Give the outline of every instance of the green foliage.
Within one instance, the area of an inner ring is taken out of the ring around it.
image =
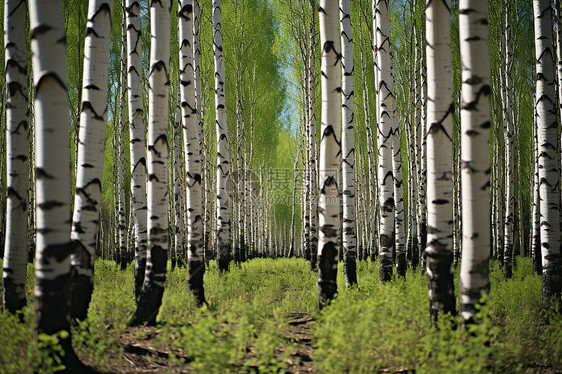
[[[427,282],[425,274],[410,269],[405,278],[383,284],[378,281],[378,264],[370,261],[358,262],[359,288],[347,289],[343,281],[343,268],[339,268],[337,299],[319,314],[315,314],[317,300],[316,275],[303,259],[256,259],[236,266],[220,280],[213,261],[204,276],[209,307],[198,308],[189,294],[186,282],[187,270],[179,267],[169,274],[157,328],[126,328],[125,323],[134,310],[132,263],[124,272],[112,261],[97,260],[95,269],[94,292],[87,320],[72,328],[73,346],[81,359],[99,369],[122,363],[123,353],[130,342],[150,341],[151,348],[172,352],[168,358],[152,357],[171,367],[189,367],[198,372],[283,372],[296,343],[284,334],[289,313],[307,313],[313,316],[314,361],[319,372],[375,372],[383,369],[393,371],[408,369],[423,373],[508,372],[525,372],[539,365],[557,370],[562,369],[562,317],[551,309],[542,310],[541,278],[531,272],[531,259],[518,259],[513,279],[505,282],[498,262],[491,263],[491,294],[482,298],[484,303],[477,316],[479,324],[462,327],[459,319],[441,316],[436,327],[432,327],[428,312]],[[67,333],[33,339],[33,307],[28,305],[23,312],[23,323],[5,311],[0,314],[1,373],[51,373],[60,368],[57,356],[60,350],[59,340]],[[33,266],[29,270],[28,295],[33,284]]]
[[[59,341],[69,338],[69,331],[62,330],[52,335],[43,333],[38,335],[35,344],[31,345],[35,357],[34,361],[35,365],[34,372],[45,373],[54,373],[65,370],[61,357],[65,355]]]
[[[133,292],[134,288],[133,271],[133,265],[129,265],[126,271],[122,272],[113,261],[99,260],[95,263],[94,284],[94,291],[87,318],[83,323],[78,321],[77,325],[73,330],[73,345],[78,353],[88,357],[89,361],[96,365],[105,365],[107,361],[107,351],[112,347],[116,347],[119,335],[113,332],[125,330],[126,322],[135,309]],[[108,333],[108,329],[114,330]]]
[[[168,288],[165,294],[159,320],[165,323],[162,343],[171,342],[172,347],[183,350],[192,360],[188,365],[202,372],[227,372],[241,366],[247,370],[257,370],[261,372],[276,372],[284,367],[285,355],[278,349],[285,343],[283,338],[277,333],[286,320],[286,314],[295,310],[310,312],[314,309],[316,301],[316,292],[311,286],[315,281],[314,274],[310,272],[308,263],[302,260],[279,259],[275,261],[271,260],[257,259],[234,268],[219,280],[215,265],[212,261],[205,275],[206,292],[208,296],[209,308],[197,309],[193,301],[189,296],[185,282],[186,269],[177,269],[170,274]]]
[[[32,316],[30,308],[26,307],[24,312],[26,317],[24,324],[20,323],[19,318],[5,311],[0,312],[0,344],[2,348],[2,354],[0,354],[0,371],[7,373],[26,373],[32,371],[32,361],[27,359],[29,355],[28,342],[33,341],[32,321]]]
[[[340,286],[340,292],[334,303],[322,313],[316,330],[317,344],[315,360],[321,372],[375,372],[381,369],[399,370],[408,369],[423,373],[508,372],[520,372],[532,367],[538,359],[542,364],[557,367],[561,362],[555,352],[560,352],[560,318],[553,317],[548,327],[544,327],[545,318],[541,310],[541,278],[531,273],[531,262],[529,258],[518,261],[518,266],[513,279],[505,283],[499,264],[493,263],[491,267],[492,293],[481,300],[486,304],[480,308],[477,318],[481,323],[464,328],[460,326],[460,319],[441,316],[436,327],[431,327],[428,312],[427,283],[426,276],[418,271],[409,270],[405,281],[399,279],[383,285],[378,281],[377,274],[359,268],[360,289],[345,289]]]

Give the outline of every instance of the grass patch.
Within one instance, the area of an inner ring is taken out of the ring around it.
[[[87,320],[73,328],[73,345],[81,358],[103,372],[131,370],[130,357],[142,357],[144,366],[157,365],[170,372],[189,370],[196,372],[284,372],[292,365],[303,365],[295,351],[302,351],[304,340],[286,333],[290,315],[305,315],[312,319],[309,346],[312,361],[309,367],[323,373],[417,370],[422,373],[481,372],[532,372],[547,368],[551,371],[562,369],[562,316],[541,310],[541,278],[531,272],[531,259],[518,259],[513,279],[505,282],[498,262],[491,264],[491,292],[479,313],[483,323],[468,329],[456,328],[458,320],[442,316],[437,328],[431,327],[428,310],[427,278],[420,270],[409,269],[405,278],[382,284],[378,279],[378,264],[369,260],[358,263],[359,288],[345,288],[341,264],[338,276],[339,294],[332,304],[317,314],[316,274],[310,271],[309,263],[300,259],[256,259],[238,266],[232,265],[231,271],[219,279],[215,263],[211,262],[204,278],[209,307],[198,308],[187,290],[187,269],[176,269],[169,274],[157,327],[126,328],[126,321],[135,309],[133,267],[121,272],[113,261],[96,260],[93,297]],[[56,349],[56,340],[33,341],[33,306],[24,308],[24,324],[6,312],[0,313],[0,344],[3,350],[0,356],[0,373],[53,372],[57,364],[49,361],[45,351]],[[33,268],[30,264],[28,271],[27,295],[30,303],[33,283]]]

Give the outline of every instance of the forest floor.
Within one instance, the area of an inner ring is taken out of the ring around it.
[[[169,345],[156,338],[164,331],[158,328],[144,327],[138,328],[128,328],[120,332],[117,345],[107,351],[108,357],[107,363],[102,367],[98,367],[97,371],[101,373],[159,373],[163,372],[178,373],[187,373],[195,371],[189,365],[192,358],[188,357],[184,351],[180,349],[169,350]],[[316,373],[317,369],[313,359],[313,335],[310,328],[314,321],[310,314],[301,312],[296,312],[288,315],[288,321],[284,329],[279,330],[279,335],[293,344],[283,344],[276,348],[278,356],[283,356],[286,364],[285,373]],[[249,371],[256,372],[261,372],[259,365],[250,363],[257,359],[256,347],[248,346],[246,353],[231,371],[244,373]],[[288,359],[284,354],[285,350],[290,350]],[[86,359],[86,363],[93,364]]]
[[[427,278],[419,269],[409,269],[405,279],[396,279],[384,284],[378,280],[378,264],[365,261],[358,262],[359,287],[345,288],[341,266],[338,275],[338,296],[331,305],[317,312],[316,274],[303,259],[254,259],[233,268],[220,279],[212,261],[205,275],[206,296],[209,307],[197,308],[187,289],[185,268],[170,269],[165,293],[156,326],[128,328],[126,324],[134,310],[132,265],[122,272],[112,261],[97,260],[95,269],[94,292],[87,319],[72,329],[73,346],[81,359],[99,373],[381,373],[459,373],[476,372],[543,373],[547,374],[562,373],[562,315],[541,309],[541,277],[532,273],[530,259],[517,259],[513,280],[505,281],[498,263],[491,263],[491,294],[483,297],[479,316],[481,323],[468,329],[457,328],[459,319],[441,315],[436,329],[431,326],[428,311]],[[47,354],[57,349],[56,339],[34,341],[33,336],[33,309],[31,305],[24,309],[24,324],[4,311],[0,313],[0,374],[55,372]],[[34,268],[30,265],[27,289],[31,301]],[[458,268],[455,286],[458,299]]]

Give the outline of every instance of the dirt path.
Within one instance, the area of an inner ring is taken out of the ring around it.
[[[314,355],[311,327],[315,322],[308,313],[295,312],[290,314],[288,323],[285,331],[281,332],[282,336],[293,341],[296,345],[290,353],[291,357],[286,362],[288,366],[287,372],[292,373],[307,373],[316,372],[316,367],[313,361],[313,353]]]
[[[194,371],[189,365],[191,358],[180,350],[171,350],[157,337],[163,332],[157,328],[147,327],[129,328],[121,332],[117,340],[117,345],[107,352],[108,361],[106,365],[95,368],[101,373],[159,373],[164,371],[172,373],[189,373]],[[279,335],[287,340],[287,344],[278,348],[279,355],[284,354],[286,349],[290,356],[284,361],[287,365],[286,373],[316,373],[316,367],[313,361],[313,339],[311,327],[315,322],[309,313],[295,312],[289,314],[287,324],[279,331]],[[247,360],[252,357],[252,350],[250,346]],[[244,374],[244,368],[239,371]],[[250,366],[250,369],[259,370]],[[245,362],[240,362],[242,367]]]

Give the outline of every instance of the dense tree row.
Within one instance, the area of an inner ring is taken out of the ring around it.
[[[562,293],[562,260],[560,252],[560,156],[559,133],[562,72],[560,3],[554,9],[548,0],[488,0],[399,0],[330,0],[160,1],[112,0],[58,1],[5,0],[4,17],[4,57],[0,149],[7,150],[0,163],[0,245],[4,252],[4,306],[14,314],[25,305],[25,264],[35,258],[35,306],[37,334],[70,331],[70,322],[86,319],[93,288],[95,257],[114,258],[124,270],[134,258],[136,310],[128,324],[156,323],[165,287],[168,255],[173,266],[189,266],[188,288],[200,306],[206,304],[203,277],[208,261],[215,260],[221,277],[234,265],[256,256],[301,256],[318,272],[319,308],[323,307],[337,294],[337,259],[343,260],[346,285],[357,285],[356,260],[378,259],[381,282],[405,276],[407,267],[420,267],[427,273],[431,316],[457,313],[453,267],[461,261],[461,317],[473,323],[481,294],[489,291],[488,264],[491,257],[502,262],[505,279],[511,278],[515,255],[533,256],[536,271],[543,274],[543,297],[546,303]],[[80,366],[68,339],[62,339],[68,368]]]

